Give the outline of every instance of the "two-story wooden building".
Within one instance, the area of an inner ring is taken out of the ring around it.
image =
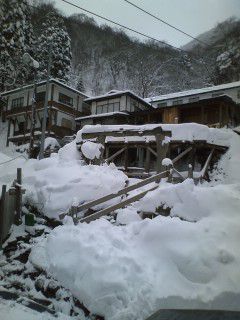
[[[88,98],[83,101],[90,106],[91,115],[76,118],[77,127],[80,128],[87,124],[100,124],[104,125],[123,124],[135,124],[160,123],[186,123],[193,122],[215,127],[224,127],[222,126],[235,127],[240,123],[240,81],[216,86],[173,93],[156,97],[143,99],[130,91],[111,91],[104,95]]]
[[[159,115],[162,123],[183,123],[194,122],[218,127],[229,126],[233,127],[240,123],[240,81],[214,86],[180,92],[172,93],[155,97],[147,98],[146,101],[150,103],[155,110],[154,113]]]
[[[123,91],[112,90],[106,94],[85,99],[84,103],[89,105],[91,113],[90,115],[76,118],[76,122],[79,128],[80,128],[87,124],[92,124],[90,125],[99,124],[116,124],[137,123],[139,116],[141,119],[141,114],[150,112],[152,108],[151,104],[150,104],[142,98],[138,96],[131,91],[127,90]]]
[[[47,122],[46,135],[58,138],[62,138],[67,135],[71,135],[76,132],[76,127],[75,118],[81,116],[86,115],[90,113],[88,106],[84,107],[83,100],[88,97],[83,93],[64,84],[54,79],[50,79],[49,83],[50,87],[48,99],[47,116]],[[1,99],[4,104],[2,118],[8,122],[7,146],[10,141],[18,145],[19,145],[29,142],[29,138],[31,123],[31,109],[34,90],[34,85],[28,85],[23,87],[1,93]],[[46,90],[46,81],[42,81],[37,84],[36,103],[35,127],[34,134],[34,140],[38,141],[40,137],[43,117],[44,105]]]

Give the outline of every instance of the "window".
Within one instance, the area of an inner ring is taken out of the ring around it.
[[[108,105],[103,105],[102,108],[102,113],[107,113],[108,111]]]
[[[44,91],[42,92],[37,92],[36,95],[36,102],[44,102],[45,100],[45,96],[46,92]]]
[[[64,94],[60,93],[59,94],[59,102],[60,102],[67,105],[72,106],[73,106],[73,98],[70,97]]]
[[[101,114],[102,112],[102,106],[97,106],[96,111],[97,114]]]
[[[113,104],[114,106],[114,112],[120,111],[120,104],[121,103],[117,102]]]
[[[174,100],[172,103],[172,105],[178,105],[183,103],[183,100],[181,99],[177,100]]]
[[[240,90],[238,90],[237,97],[239,100],[240,98]]]
[[[120,111],[120,103],[118,102],[114,102],[116,103],[112,103],[100,105],[97,106],[96,111],[97,114],[113,112]]]
[[[12,108],[16,108],[23,107],[24,97],[20,97],[20,98],[13,99],[12,102]]]
[[[114,110],[114,104],[112,103],[110,103],[108,107],[108,112],[113,112]]]
[[[138,106],[138,102],[135,100],[131,99],[130,102],[130,111],[132,112],[136,111],[136,110]]]
[[[196,97],[190,97],[189,100],[190,103],[199,101],[199,97],[198,96]]]

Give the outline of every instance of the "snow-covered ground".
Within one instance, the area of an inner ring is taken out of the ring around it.
[[[43,269],[57,280],[85,305],[92,312],[103,316],[108,320],[141,320],[160,308],[203,308],[240,310],[240,251],[239,247],[240,233],[240,172],[239,168],[240,152],[240,137],[228,130],[211,130],[201,125],[200,130],[204,136],[219,138],[229,146],[229,150],[222,158],[212,176],[212,182],[196,186],[189,179],[183,183],[174,185],[162,181],[157,189],[149,193],[139,201],[124,209],[118,211],[117,223],[113,224],[103,218],[88,224],[73,225],[70,218],[66,220],[65,225],[57,227],[45,238],[34,246],[28,262]],[[27,161],[23,160],[24,185],[27,189],[26,199],[35,204],[46,214],[53,217],[66,210],[74,202],[81,202],[91,200],[108,193],[116,191],[125,185],[126,176],[112,165],[96,166],[84,166],[73,141],[61,149],[58,154],[48,159]],[[155,212],[159,207],[170,208],[170,216],[166,217],[160,215],[153,219],[142,220],[138,214],[139,211]],[[7,171],[13,168],[7,163],[4,170],[0,170],[0,181],[6,181],[10,176]],[[194,126],[187,126],[186,135],[197,138],[197,131],[193,132]]]

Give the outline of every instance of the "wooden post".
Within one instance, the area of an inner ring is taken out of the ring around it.
[[[164,140],[165,136],[164,134],[157,134],[156,137],[157,155],[157,171],[158,173],[162,171],[164,171],[164,166],[162,166],[162,160],[167,157],[166,156],[169,145],[169,143],[166,143],[162,144]]]
[[[191,164],[189,164],[188,167],[188,177],[189,179],[193,179],[193,168]]]
[[[124,168],[125,172],[127,172],[128,166],[128,162],[129,158],[128,160],[129,150],[127,145],[127,148],[125,149],[124,156]]]
[[[4,229],[4,213],[5,209],[4,207],[5,203],[6,191],[6,185],[3,185],[2,188],[1,198],[0,205],[0,251],[2,248],[3,239]]]
[[[220,102],[219,111],[219,123],[220,129],[222,127],[223,117],[223,107],[221,103]]]
[[[145,167],[145,171],[148,172],[150,171],[150,150],[148,146],[146,149],[146,156]]]
[[[17,182],[15,189],[16,187],[16,209],[15,222],[17,225],[21,224],[22,220],[21,221],[22,207],[22,194],[21,190],[22,178],[22,170],[21,168],[17,168],[17,178],[16,182]]]
[[[204,107],[202,104],[201,109],[201,123],[204,124],[205,123],[204,118]]]

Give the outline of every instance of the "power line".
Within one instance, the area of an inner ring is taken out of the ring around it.
[[[165,45],[166,46],[173,48],[178,51],[181,51],[187,54],[188,54],[188,52],[184,50],[169,44],[165,42],[155,38],[146,34],[131,28],[114,21],[110,19],[95,13],[89,10],[83,8],[67,0],[60,0],[68,4],[84,11],[104,20],[112,23],[129,31],[133,32],[137,34],[145,37],[160,43]]]
[[[206,46],[208,46],[208,44],[191,35],[180,29],[174,26],[160,18],[156,16],[151,13],[140,7],[128,0],[122,0],[133,6],[141,11],[163,23],[179,32],[193,39]]]
[[[85,12],[89,13],[106,21],[110,22],[127,30],[143,36],[150,39],[165,45],[166,46],[170,47],[178,51],[182,52],[191,58],[199,62],[199,60],[195,58],[191,55],[188,54],[190,53],[182,49],[169,44],[165,42],[150,36],[146,34],[131,28],[114,21],[101,15],[95,13],[89,10],[83,8],[67,0],[60,0],[68,4]],[[207,66],[204,64],[203,64],[209,76],[210,78],[210,73]]]

